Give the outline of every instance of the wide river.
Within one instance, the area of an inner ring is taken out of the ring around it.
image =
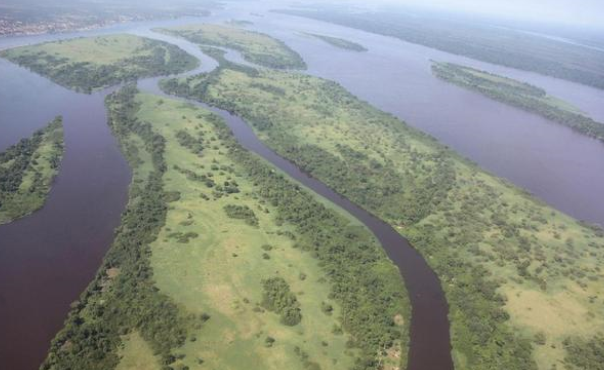
[[[552,205],[578,218],[604,224],[604,197],[599,196],[604,186],[604,145],[575,133],[566,128],[442,82],[430,75],[430,59],[460,62],[527,81],[569,100],[596,119],[604,120],[604,92],[568,82],[477,62],[397,40],[350,29],[273,13],[245,4],[238,4],[205,18],[128,24],[91,32],[41,36],[0,38],[0,49],[64,38],[122,32],[161,37],[148,31],[153,27],[188,23],[246,19],[254,22],[254,28],[278,37],[300,53],[309,65],[309,73],[337,81],[358,96],[424,130],[492,172],[525,188]],[[93,277],[111,241],[126,201],[130,172],[107,126],[103,100],[110,89],[89,95],[74,93],[0,58],[0,151],[29,135],[59,114],[65,117],[66,151],[60,173],[44,208],[35,214],[0,228],[0,369],[35,370],[45,356],[50,340],[61,326],[69,307]],[[405,277],[414,308],[410,365],[412,369],[450,368],[447,308],[438,281],[420,256],[393,230],[274,154],[259,141],[244,122],[224,112],[216,111],[224,117],[241,143],[249,149],[258,153],[310,188],[341,206],[363,222],[374,232]],[[368,53],[356,53],[337,49],[300,33],[302,31],[339,36],[362,43],[370,49]],[[210,70],[216,63],[201,54],[194,45],[163,36],[203,60],[201,70]],[[141,89],[157,92],[156,78],[140,82]],[[228,57],[238,59],[237,54],[231,52]]]

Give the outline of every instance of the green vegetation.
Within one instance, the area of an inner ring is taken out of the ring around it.
[[[64,328],[55,338],[43,369],[130,369],[137,365],[167,369],[374,369],[386,351],[395,359],[406,362],[407,329],[396,317],[409,317],[408,304],[399,273],[367,230],[315,195],[308,192],[260,159],[241,148],[221,119],[210,112],[176,101],[139,93],[129,85],[107,98],[111,126],[133,171],[129,202],[112,247],[95,279],[74,305]],[[246,222],[251,210],[257,220],[254,226]]]
[[[604,369],[604,337],[599,336],[587,341],[580,338],[569,338],[564,343],[568,353],[567,360],[567,368],[580,370],[578,369],[600,370]]]
[[[248,207],[249,206],[244,205],[242,206],[229,204],[224,207],[225,212],[227,213],[228,217],[236,219],[241,219],[245,221],[249,225],[254,226],[258,226],[258,220],[253,210]]]
[[[435,15],[414,10],[407,12],[402,11],[394,12],[376,11],[370,12],[352,11],[339,7],[326,10],[281,10],[280,13],[306,17],[350,27],[388,36],[396,37],[405,41],[422,45],[454,54],[465,56],[491,63],[534,72],[604,89],[604,51],[513,30],[469,21],[463,17],[458,19],[450,15]]]
[[[300,306],[295,294],[291,292],[289,284],[282,277],[276,277],[274,278],[266,279],[263,283],[264,293],[263,291],[262,306],[268,310],[280,314],[282,323],[289,326],[293,326],[299,324],[302,319],[302,316]]]
[[[307,67],[300,55],[291,49],[281,41],[264,34],[229,26],[206,24],[195,25],[155,30],[171,35],[182,37],[191,42],[201,45],[231,48],[240,52],[245,60],[266,67],[282,69],[303,69]]]
[[[233,19],[226,22],[225,23],[232,26],[245,27],[254,25],[254,23],[250,21],[246,20]]]
[[[138,332],[133,332],[128,335],[123,337],[123,348],[120,348],[119,356],[120,360],[119,364],[116,368],[116,370],[162,370],[157,359],[154,355],[152,350]]]
[[[44,204],[54,178],[58,172],[64,149],[63,126],[62,119],[58,116],[46,127],[37,131],[29,138],[23,139],[15,145],[0,153],[0,224],[7,223],[32,213],[41,208]]]
[[[360,52],[364,52],[368,50],[364,46],[357,43],[340,38],[324,35],[315,34],[309,33],[305,33],[308,35],[314,37],[323,41],[331,45],[342,49]]]
[[[224,66],[211,73],[165,81],[162,86],[166,91],[204,101],[243,116],[254,128],[258,136],[277,152],[342,194],[388,222],[403,233],[425,257],[440,278],[449,303],[454,361],[457,369],[572,369],[573,350],[564,344],[570,337],[593,342],[604,332],[604,287],[602,283],[604,255],[604,231],[598,227],[584,224],[554,210],[520,189],[483,171],[427,136],[352,96],[336,83],[305,75],[273,71],[247,71]]]
[[[144,77],[172,74],[192,69],[198,64],[197,60],[176,46],[161,41],[125,34],[57,41],[41,44],[10,49],[0,52],[0,56],[49,78],[60,85],[80,91],[89,92],[96,89]]]
[[[499,101],[515,106],[527,111],[538,114],[548,119],[569,127],[581,133],[604,142],[604,124],[597,122],[592,119],[581,114],[578,110],[567,103],[549,95],[544,90],[529,84],[468,67],[450,63],[434,63],[431,70],[439,78],[465,88],[473,90]]]

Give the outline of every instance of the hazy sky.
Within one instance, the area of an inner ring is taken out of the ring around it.
[[[381,0],[390,4],[399,4],[436,7],[443,9],[498,15],[526,19],[559,21],[565,23],[594,25],[604,27],[604,0]]]

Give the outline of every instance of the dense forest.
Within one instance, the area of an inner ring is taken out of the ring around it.
[[[57,173],[62,159],[64,150],[63,128],[62,117],[57,117],[45,127],[35,132],[31,137],[23,139],[0,154],[0,224],[9,222],[32,213],[42,207],[50,190],[53,180]]]
[[[571,109],[548,96],[544,90],[534,86],[507,78],[495,75],[468,67],[450,63],[433,63],[432,70],[437,77],[462,87],[476,91],[489,97],[502,102],[542,116],[553,121],[569,127],[576,131],[604,142],[604,125],[576,111]]]
[[[66,87],[89,93],[96,89],[144,77],[174,74],[194,68],[198,64],[196,59],[176,46],[165,42],[129,35],[120,35],[116,36],[104,36],[86,39],[78,39],[10,49],[0,52],[0,56],[49,78],[56,83]],[[89,56],[94,55],[98,58],[94,60],[79,60],[82,55]],[[69,49],[70,43],[75,50],[81,49],[78,54]]]
[[[382,218],[401,231],[426,258],[439,276],[447,295],[450,312],[453,352],[457,368],[486,369],[501,368],[522,370],[578,361],[567,344],[583,338],[598,343],[599,339],[592,336],[603,327],[594,328],[601,306],[601,288],[604,233],[599,227],[582,224],[554,210],[506,182],[489,175],[424,134],[359,100],[333,82],[293,73],[235,70],[226,66],[208,74],[166,81],[162,84],[165,91],[216,105],[245,118],[261,138],[278,153],[358,204]],[[572,302],[589,313],[565,322],[563,307],[568,302]],[[563,322],[556,330],[539,314],[542,309]],[[533,299],[519,299],[525,294]]]
[[[408,12],[401,11],[385,12],[355,12],[342,8],[331,8],[327,10],[279,10],[280,13],[306,17],[364,30],[370,32],[399,38],[405,41],[422,45],[454,54],[465,56],[491,63],[538,73],[572,81],[602,89],[604,88],[604,52],[597,49],[584,47],[499,27],[484,25],[463,18],[457,19],[450,15],[442,15],[426,14],[418,11]]]

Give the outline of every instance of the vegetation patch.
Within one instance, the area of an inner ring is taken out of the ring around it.
[[[434,62],[432,66],[432,72],[441,79],[465,88],[476,91],[491,98],[541,116],[545,118],[569,127],[578,132],[599,140],[604,143],[604,124],[597,122],[581,113],[578,109],[563,101],[547,94],[545,90],[532,85],[472,68],[450,63],[438,63]]]
[[[317,34],[307,33],[305,34],[323,41],[335,47],[347,50],[359,52],[364,52],[368,50],[367,48],[360,44],[344,39],[331,36]]]
[[[116,370],[162,370],[160,363],[154,354],[150,346],[145,341],[138,332],[133,332],[123,338],[122,345],[119,351],[120,362],[116,368]]]
[[[245,60],[266,67],[282,69],[304,69],[306,66],[301,56],[282,42],[265,34],[260,33],[229,26],[208,24],[202,24],[163,29],[156,30],[164,33],[185,38],[189,41],[201,45],[231,48],[240,52]]]
[[[44,204],[60,165],[64,151],[63,123],[61,118],[57,117],[44,128],[37,131],[29,138],[24,139],[0,153],[0,224],[7,223],[30,214],[41,208]]]
[[[173,74],[192,69],[199,63],[196,59],[176,46],[165,42],[132,35],[124,34],[56,41],[41,44],[10,49],[0,52],[0,56],[42,75],[63,86],[77,90],[90,93],[92,90],[144,77]]]
[[[224,207],[224,210],[229,217],[235,219],[240,219],[245,221],[249,225],[254,226],[258,226],[258,220],[253,210],[248,207],[249,206],[243,205],[244,206],[238,205],[229,204]]]
[[[564,343],[568,354],[566,358],[566,363],[569,369],[577,370],[581,369],[600,370],[604,369],[604,338],[600,335],[589,340],[585,340],[580,338],[568,338]]]
[[[302,316],[300,306],[295,294],[291,292],[289,284],[281,277],[275,277],[263,281],[263,290],[262,306],[270,311],[280,314],[281,321],[284,325],[293,326],[298,324],[302,320]]]

